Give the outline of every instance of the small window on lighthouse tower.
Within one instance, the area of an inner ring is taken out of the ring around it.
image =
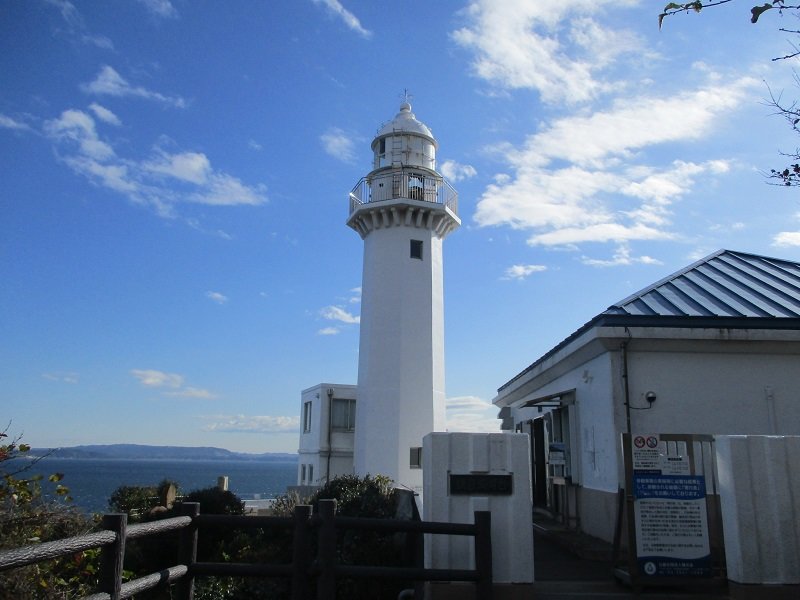
[[[423,258],[423,242],[420,240],[410,240],[410,258],[422,260]]]

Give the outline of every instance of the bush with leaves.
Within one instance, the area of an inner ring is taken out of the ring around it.
[[[12,549],[87,533],[93,528],[94,522],[70,505],[69,489],[61,483],[64,475],[56,473],[47,478],[54,484],[55,498],[49,498],[43,492],[41,482],[43,477],[29,474],[32,468],[45,457],[29,458],[30,446],[21,442],[21,436],[9,437],[7,427],[0,435],[0,550]],[[0,575],[0,598],[38,598],[47,600],[81,596],[91,593],[97,585],[97,571],[99,567],[99,549],[93,549],[57,559],[7,571]]]
[[[340,516],[383,519],[396,518],[398,496],[390,478],[381,475],[360,477],[355,475],[347,475],[335,478],[321,487],[311,499],[312,511],[317,512],[320,500],[327,499],[336,499],[336,514]],[[402,534],[383,533],[364,530],[340,531],[337,542],[338,562],[344,564],[374,566],[399,566],[405,563],[404,551],[406,536]],[[337,597],[350,598],[395,599],[403,589],[411,585],[407,582],[377,579],[337,580]]]
[[[108,502],[110,511],[127,514],[129,523],[144,519],[153,509],[164,505],[166,509],[172,508],[171,503],[165,502],[167,498],[167,490],[172,486],[176,494],[179,487],[177,483],[164,478],[157,486],[120,486],[113,491]]]

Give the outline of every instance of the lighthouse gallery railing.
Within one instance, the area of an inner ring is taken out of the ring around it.
[[[404,168],[399,171],[395,169],[385,174],[380,174],[362,178],[355,186],[349,196],[351,214],[361,205],[369,203],[403,198],[434,203],[445,206],[457,215],[458,209],[458,193],[444,178],[423,173],[418,170]]]

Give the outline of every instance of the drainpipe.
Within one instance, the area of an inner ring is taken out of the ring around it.
[[[629,435],[631,432],[631,413],[629,391],[628,357],[628,347],[629,339],[621,343],[620,347],[622,363],[622,374],[624,397],[624,404],[626,412],[626,430]]]
[[[327,484],[330,480],[330,469],[332,449],[332,401],[334,392],[333,388],[327,388],[328,406],[328,410],[329,414],[328,419],[327,435],[328,445],[326,472],[326,477],[325,481]]]

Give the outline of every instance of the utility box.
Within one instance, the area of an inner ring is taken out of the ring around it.
[[[491,511],[493,580],[495,584],[529,584],[533,582],[533,541],[529,443],[527,433],[431,433],[425,436],[423,443],[423,477],[424,483],[423,520],[456,523],[473,523],[474,511]],[[475,569],[473,537],[426,534],[425,539],[425,567],[439,569]]]

